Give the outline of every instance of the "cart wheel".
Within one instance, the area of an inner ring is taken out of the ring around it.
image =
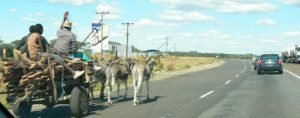
[[[25,101],[21,101],[23,102],[16,102],[12,105],[12,109],[15,115],[22,118],[28,118],[30,117],[30,113],[32,106],[29,102]]]
[[[89,108],[89,98],[87,93],[86,90],[78,87],[77,87],[73,88],[73,89],[71,93],[70,106],[70,107],[72,115],[76,117],[82,117],[88,114]]]

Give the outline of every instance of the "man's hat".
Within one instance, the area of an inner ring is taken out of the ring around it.
[[[66,27],[71,28],[72,26],[72,22],[70,22],[66,20],[63,25],[63,27]]]

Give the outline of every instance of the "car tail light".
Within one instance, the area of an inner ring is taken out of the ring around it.
[[[279,59],[278,64],[282,64],[282,60],[280,60]]]
[[[264,61],[260,60],[258,62],[259,65],[263,64],[263,62]]]

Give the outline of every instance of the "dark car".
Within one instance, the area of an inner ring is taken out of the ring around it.
[[[282,60],[280,58],[278,54],[265,54],[261,55],[257,63],[257,73],[260,74],[263,72],[272,71],[278,71],[279,74],[282,74],[283,72]]]
[[[254,64],[253,63],[254,67],[254,70],[258,69],[257,68],[257,62],[259,61],[260,57],[261,56],[256,56],[253,62]]]

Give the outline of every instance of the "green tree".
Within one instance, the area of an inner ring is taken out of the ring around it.
[[[15,40],[10,43],[15,46],[19,44],[20,44],[21,40]]]

